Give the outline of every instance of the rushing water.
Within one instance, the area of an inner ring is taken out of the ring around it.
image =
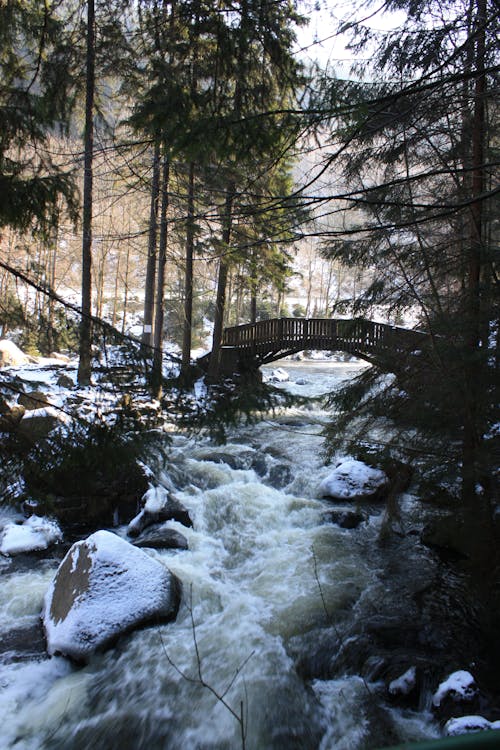
[[[387,608],[397,610],[407,571],[401,559],[392,560],[391,577],[401,575],[394,591],[388,586],[387,559],[376,544],[382,517],[380,508],[369,508],[369,521],[353,531],[325,522],[326,502],[317,498],[317,486],[330,470],[322,464],[320,430],[327,416],[317,405],[276,414],[258,424],[234,430],[226,446],[213,446],[206,440],[176,436],[157,480],[174,491],[193,517],[193,529],[170,523],[188,538],[189,551],[151,551],[183,581],[184,599],[176,622],[135,632],[81,669],[60,657],[48,658],[37,650],[38,621],[42,598],[58,564],[56,560],[26,563],[2,561],[0,584],[0,635],[4,650],[0,664],[1,748],[21,750],[44,748],[159,750],[232,750],[242,747],[241,728],[250,750],[282,749],[360,750],[432,735],[434,730],[427,714],[384,708],[376,681],[366,682],[349,669],[336,671],[326,663],[342,650],[348,650],[348,634],[355,623]],[[293,382],[282,386],[296,393],[316,394],[330,390],[355,373],[356,365],[285,363]],[[32,638],[34,654],[25,645]]]

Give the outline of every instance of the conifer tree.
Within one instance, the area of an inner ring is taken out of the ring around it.
[[[35,219],[41,225],[50,226],[59,196],[63,197],[75,219],[75,200],[71,170],[60,168],[52,159],[48,142],[51,130],[57,127],[66,129],[69,114],[67,92],[71,77],[70,73],[72,53],[59,3],[10,0],[0,4],[0,196],[0,228],[8,226],[26,230]]]
[[[490,404],[497,402],[493,351],[498,345],[498,267],[493,254],[495,175],[497,168],[498,110],[493,98],[495,77],[498,72],[498,14],[493,3],[483,0],[443,5],[430,0],[402,1],[387,4],[405,11],[408,19],[402,28],[382,35],[350,21],[342,28],[353,32],[352,49],[357,53],[375,49],[371,66],[358,70],[358,82],[327,80],[324,90],[323,111],[329,111],[334,154],[328,161],[342,167],[347,190],[330,198],[332,214],[344,200],[355,219],[344,229],[325,233],[324,254],[348,264],[376,270],[373,283],[356,303],[359,314],[366,314],[376,305],[411,313],[429,334],[429,349],[400,364],[396,389],[383,390],[378,401],[357,393],[358,414],[374,409],[378,416],[384,411],[406,429],[417,428],[417,434],[443,447],[443,464],[461,466],[463,505],[472,509],[468,516],[485,519],[491,497],[491,470],[495,440],[488,437],[492,423],[498,418]]]

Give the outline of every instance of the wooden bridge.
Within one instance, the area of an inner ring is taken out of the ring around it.
[[[422,347],[428,339],[428,335],[422,332],[363,319],[281,318],[260,321],[255,323],[226,328],[223,334],[221,358],[221,371],[227,374],[241,370],[252,369],[304,350],[342,351],[383,367],[389,370],[407,354]]]

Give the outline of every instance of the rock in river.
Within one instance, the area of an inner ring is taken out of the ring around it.
[[[78,662],[88,662],[94,653],[111,645],[123,634],[153,621],[167,621],[175,618],[180,600],[180,584],[176,577],[161,563],[111,532],[100,531],[73,545],[62,562],[45,597],[42,616],[47,642],[47,649],[50,654],[63,654]]]
[[[370,467],[358,460],[350,459],[344,461],[337,466],[332,473],[321,482],[319,489],[319,496],[333,498],[337,500],[352,501],[376,499],[380,498],[387,489],[389,484],[387,475],[381,470]]]

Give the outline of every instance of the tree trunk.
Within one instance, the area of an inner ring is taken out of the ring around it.
[[[194,163],[191,163],[189,167],[188,197],[187,214],[186,241],[185,266],[184,293],[183,345],[182,348],[182,365],[181,372],[184,376],[189,369],[191,356],[192,336],[193,300],[193,263],[195,231],[194,220],[194,174],[195,170]]]
[[[151,390],[153,398],[160,399],[162,395],[162,378],[163,344],[164,299],[165,277],[165,271],[168,227],[167,218],[169,199],[169,158],[166,152],[163,157],[161,193],[160,229],[159,240],[158,263],[156,301],[153,346],[154,346],[153,363],[151,378]]]
[[[93,125],[94,103],[95,73],[95,17],[94,0],[87,0],[87,42],[86,65],[86,93],[85,116],[83,210],[82,269],[82,284],[81,288],[82,300],[82,315],[80,333],[79,362],[77,379],[79,385],[89,385],[91,377],[91,352],[92,330],[91,307],[92,283],[91,279],[92,265],[92,214],[93,158]]]
[[[152,346],[153,339],[154,300],[155,294],[156,266],[157,260],[156,256],[158,217],[159,193],[160,171],[160,143],[157,141],[154,146],[150,210],[148,242],[148,252],[146,272],[143,327],[142,342],[147,346]]]
[[[485,64],[485,36],[486,0],[477,0],[476,9],[476,27],[477,31],[475,61],[476,75],[474,89],[474,108],[472,126],[472,202],[470,210],[470,227],[466,287],[466,334],[464,359],[465,390],[463,448],[462,455],[462,497],[465,503],[475,505],[476,489],[478,478],[478,455],[480,436],[478,421],[478,403],[482,380],[481,373],[482,358],[479,350],[481,335],[480,280],[482,262],[483,222],[482,195],[485,183],[484,164],[485,110],[486,79],[484,70]]]
[[[123,308],[122,327],[121,332],[125,334],[126,325],[126,321],[128,305],[128,298],[129,286],[128,282],[129,278],[130,244],[130,240],[127,244],[126,263],[125,267],[124,284],[124,295]]]
[[[216,382],[220,376],[221,352],[223,329],[228,269],[227,253],[231,239],[232,225],[232,213],[234,198],[235,185],[231,185],[226,194],[224,213],[224,223],[222,235],[223,245],[223,252],[220,259],[215,310],[213,338],[212,343],[212,349],[207,376],[208,382]]]
[[[51,292],[55,291],[56,281],[57,250],[59,233],[59,216],[57,215],[51,236],[50,255],[49,274],[48,285]],[[48,318],[47,345],[49,353],[53,352],[55,349],[55,302],[51,294],[48,297]]]

